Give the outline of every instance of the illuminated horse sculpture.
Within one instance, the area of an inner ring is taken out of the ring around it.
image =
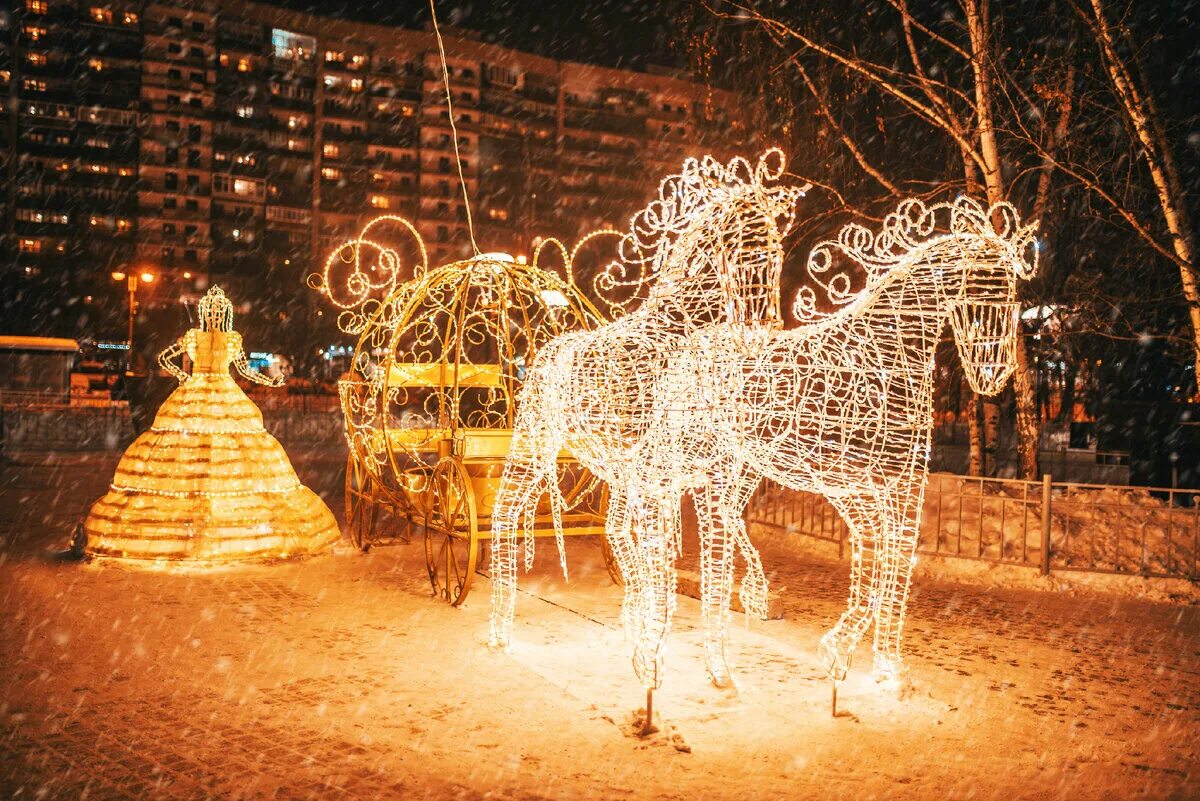
[[[755,485],[739,462],[713,467],[722,472],[710,482],[680,483],[671,473],[648,473],[646,449],[670,412],[654,405],[671,360],[693,333],[718,325],[738,335],[740,353],[749,357],[781,328],[778,287],[783,254],[782,240],[792,224],[795,203],[805,190],[775,184],[785,167],[782,152],[772,149],[754,165],[738,157],[725,166],[710,158],[686,161],[683,171],[660,184],[659,198],[633,219],[630,232],[622,240],[620,269],[645,267],[637,277],[639,289],[648,275],[656,281],[642,304],[631,313],[598,329],[560,336],[543,347],[524,384],[512,444],[493,511],[491,642],[508,646],[515,605],[517,529],[544,491],[555,501],[555,463],[564,448],[611,487],[607,535],[627,588],[622,620],[635,644],[635,670],[649,688],[661,682],[662,649],[674,602],[674,557],[680,541],[679,508],[683,492],[692,490],[700,520],[703,613],[708,671],[719,684],[729,678],[722,649],[736,550],[748,563],[740,594],[746,610],[765,617],[766,585],[758,555],[750,545],[738,508],[713,502],[733,492],[744,505]],[[620,285],[627,273],[609,273],[601,278]],[[526,561],[532,559],[527,538]]]
[[[1019,330],[1017,285],[1036,271],[1036,223],[1022,228],[1014,208],[1004,203],[986,209],[967,197],[951,203],[929,206],[909,200],[887,218],[877,235],[856,223],[843,228],[838,239],[817,245],[809,257],[809,271],[840,309],[827,315],[817,311],[813,288],[802,289],[793,308],[803,326],[773,335],[769,344],[748,359],[737,352],[738,334],[717,325],[695,333],[668,369],[659,405],[674,409],[670,425],[660,427],[648,472],[674,474],[687,484],[703,481],[712,464],[741,463],[756,479],[763,476],[789,488],[825,495],[849,527],[853,552],[849,606],[821,641],[818,656],[834,680],[844,677],[857,644],[874,622],[874,674],[878,680],[902,675],[901,638],[925,486],[932,425],[934,355],[941,333],[949,322],[968,382],[980,395],[998,394],[1012,373]],[[849,274],[833,269],[837,257],[846,257],[866,271],[866,286],[851,293]],[[715,500],[718,507],[740,512],[745,498],[736,481],[730,495]],[[696,442],[719,442],[724,458],[696,447]]]

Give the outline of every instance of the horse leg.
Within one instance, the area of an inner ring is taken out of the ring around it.
[[[889,518],[879,560],[878,595],[874,641],[873,675],[877,681],[904,680],[907,672],[902,660],[901,649],[902,634],[918,537],[918,523],[923,494],[923,482],[914,481],[908,491],[893,491],[884,498],[884,512]]]
[[[664,505],[670,501],[661,501],[647,515],[639,537],[638,549],[643,561],[643,585],[638,594],[638,637],[633,660],[635,672],[647,689],[655,689],[662,685],[665,639],[669,631],[676,601],[675,537],[669,523],[676,517]]]
[[[492,590],[489,617],[489,646],[507,649],[510,643],[515,610],[517,587],[516,575],[518,558],[517,532],[523,521],[524,513],[531,510],[539,494],[548,486],[544,470],[539,470],[538,452],[534,443],[547,438],[536,436],[536,398],[527,398],[514,431],[510,452],[502,474],[493,509],[490,567]],[[550,488],[555,489],[554,462],[551,458]]]
[[[837,622],[821,639],[818,650],[819,660],[834,680],[844,679],[849,668],[852,654],[874,618],[878,584],[878,551],[883,523],[879,503],[873,495],[830,499],[848,527],[852,546],[850,595],[847,607]]]
[[[739,598],[746,615],[765,621],[768,616],[768,584],[759,553],[750,540],[744,521],[744,511],[759,484],[759,477],[743,469],[726,494],[726,501],[720,505],[727,530],[731,532],[731,540],[741,554],[746,564],[746,569],[739,587]]]
[[[621,619],[627,638],[635,638],[634,626],[637,618],[635,611],[638,606],[637,594],[642,584],[636,544],[633,534],[633,514],[628,492],[624,489],[611,486],[605,532],[609,547],[621,573],[625,591],[622,606]]]
[[[706,667],[713,684],[724,688],[731,684],[726,652],[728,623],[730,616],[729,605],[732,592],[734,541],[724,524],[726,517],[721,513],[715,490],[710,485],[693,491],[698,523],[700,555],[700,577],[703,642]]]

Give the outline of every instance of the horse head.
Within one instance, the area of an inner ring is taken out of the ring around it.
[[[680,173],[669,177],[660,184],[657,198],[632,218],[629,232],[621,240],[618,270],[626,286],[655,284],[646,297],[651,304],[671,298],[676,305],[682,301],[689,315],[706,322],[723,322],[745,328],[781,327],[779,287],[783,253],[782,242],[794,222],[795,204],[808,188],[779,185],[787,161],[781,149],[769,149],[754,164],[739,156],[724,164],[710,156],[686,160]]]
[[[948,205],[951,221],[945,256],[959,268],[943,286],[951,328],[968,383],[978,394],[991,396],[1000,392],[1016,368],[1016,349],[1020,332],[1020,308],[1018,300],[1018,280],[1028,280],[1037,269],[1038,247],[1035,237],[1037,222],[1022,227],[1015,207],[1002,201],[986,209],[970,198],[963,197]]]

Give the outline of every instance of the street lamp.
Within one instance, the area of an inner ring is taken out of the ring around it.
[[[117,282],[127,281],[128,297],[127,374],[132,374],[134,370],[134,324],[136,308],[136,294],[139,283],[152,284],[156,277],[151,271],[144,270],[139,273],[133,270],[126,272],[119,270],[111,272],[112,279]]]

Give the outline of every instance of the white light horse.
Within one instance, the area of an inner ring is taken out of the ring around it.
[[[709,482],[686,484],[669,472],[651,473],[645,469],[656,430],[668,424],[671,411],[656,405],[671,359],[693,333],[718,325],[737,334],[739,354],[748,359],[781,328],[778,285],[782,261],[782,240],[792,225],[795,203],[805,190],[774,184],[784,169],[782,152],[772,150],[753,165],[741,158],[724,165],[710,158],[686,161],[682,173],[662,182],[658,199],[634,218],[630,233],[622,241],[622,257],[627,265],[645,265],[656,282],[641,307],[602,328],[560,336],[543,347],[524,384],[510,452],[493,510],[491,643],[504,647],[509,642],[515,605],[517,529],[544,491],[554,492],[555,460],[564,448],[612,488],[607,535],[627,587],[622,619],[635,644],[634,668],[648,688],[661,684],[663,644],[674,604],[674,557],[679,546],[679,510],[682,493],[692,489],[701,523],[703,619],[707,669],[718,684],[729,678],[722,649],[736,550],[748,561],[741,597],[745,608],[765,617],[766,586],[758,556],[749,543],[739,512],[713,502],[718,495],[738,497],[743,507],[758,479],[749,477],[742,463],[711,465],[714,476]]]
[[[671,409],[670,424],[656,429],[649,472],[672,472],[694,485],[716,464],[740,464],[755,478],[765,477],[790,488],[825,495],[847,523],[853,544],[849,606],[820,643],[819,656],[834,680],[844,678],[855,647],[874,622],[874,674],[878,680],[902,675],[901,638],[925,487],[932,426],[934,355],[939,338],[949,322],[968,382],[977,393],[992,396],[1001,390],[1015,367],[1015,348],[1019,334],[1017,282],[1032,276],[1037,264],[1036,223],[1022,228],[1014,208],[1005,203],[986,209],[967,197],[928,207],[917,201],[904,202],[877,234],[852,223],[835,240],[818,245],[809,257],[809,270],[840,309],[827,315],[817,312],[813,288],[802,289],[793,310],[804,326],[778,333],[750,359],[737,353],[738,334],[718,325],[695,332],[666,371],[659,406]],[[832,268],[842,256],[866,270],[866,287],[851,293],[849,275]],[[713,504],[739,515],[745,504],[745,478]],[[717,442],[725,457],[688,461],[696,442]]]

